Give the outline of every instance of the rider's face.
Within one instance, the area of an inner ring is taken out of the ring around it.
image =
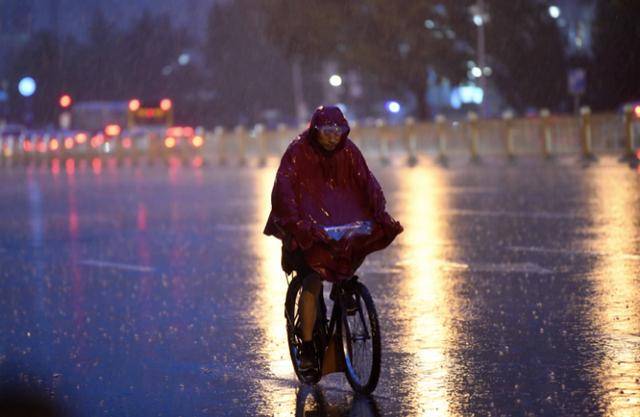
[[[318,129],[318,137],[317,135],[318,142],[325,150],[330,151],[334,150],[340,141],[342,134],[342,129],[338,127],[329,126]]]

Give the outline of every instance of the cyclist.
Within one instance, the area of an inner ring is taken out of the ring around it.
[[[369,253],[382,249],[389,245],[402,230],[402,226],[385,211],[385,200],[381,187],[369,169],[361,152],[348,137],[350,129],[347,121],[337,106],[321,106],[314,112],[308,128],[289,145],[280,162],[271,197],[272,209],[264,230],[264,234],[274,236],[282,240],[282,268],[288,274],[294,271],[303,278],[303,288],[299,304],[302,327],[302,345],[300,369],[304,371],[316,367],[312,336],[317,310],[316,302],[322,290],[322,281],[332,282],[350,278]],[[370,234],[333,241],[323,228],[348,224],[357,221],[370,221],[374,224]]]

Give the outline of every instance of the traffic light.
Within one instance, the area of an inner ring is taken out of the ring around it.
[[[66,109],[70,107],[73,101],[72,100],[71,96],[67,94],[65,94],[61,96],[59,100],[59,104],[61,108]]]

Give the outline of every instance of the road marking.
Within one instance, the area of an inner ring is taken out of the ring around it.
[[[93,260],[85,260],[79,262],[79,264],[89,266],[93,266],[103,268],[109,268],[125,270],[140,272],[150,272],[154,271],[154,268],[146,266],[118,263],[105,261]]]
[[[482,272],[507,273],[549,274],[553,273],[554,271],[532,262],[512,263],[470,263],[456,262],[444,260],[433,259],[426,262],[435,265],[445,271],[459,271]],[[425,261],[414,259],[408,259],[408,260],[397,262],[396,265],[402,267],[419,263],[426,263]]]
[[[450,210],[445,210],[445,213],[454,215],[467,216],[505,217],[526,218],[553,219],[579,219],[585,217],[572,213],[546,212],[542,211],[538,212],[503,211],[476,210],[468,209],[452,209]]]
[[[544,275],[553,273],[553,271],[531,262],[526,262],[522,263],[508,263],[486,264],[471,264],[469,269],[473,272],[486,272],[509,273],[519,273],[540,274]]]
[[[640,260],[640,255],[634,254],[608,252],[587,250],[565,249],[560,249],[540,247],[511,246],[510,246],[507,248],[512,251],[523,252],[530,252],[545,253],[558,254],[581,255],[604,257],[614,257],[619,259],[632,260]]]

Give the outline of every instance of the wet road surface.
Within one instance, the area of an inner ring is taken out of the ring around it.
[[[16,167],[1,171],[0,206],[0,379],[37,388],[77,416],[209,416],[276,415],[376,416],[380,415],[491,416],[533,415],[640,416],[640,173],[606,158],[586,169],[574,161],[467,164],[461,161],[445,169],[425,159],[412,169],[395,160],[391,167],[371,164],[386,193],[389,210],[406,228],[390,248],[370,256],[359,272],[377,302],[383,337],[383,367],[379,385],[372,397],[355,397],[342,374],[325,377],[316,389],[298,384],[294,377],[286,345],[283,306],[287,282],[280,269],[279,242],[260,233],[268,213],[276,159],[266,167],[116,167],[113,163],[67,164],[57,169]]]

